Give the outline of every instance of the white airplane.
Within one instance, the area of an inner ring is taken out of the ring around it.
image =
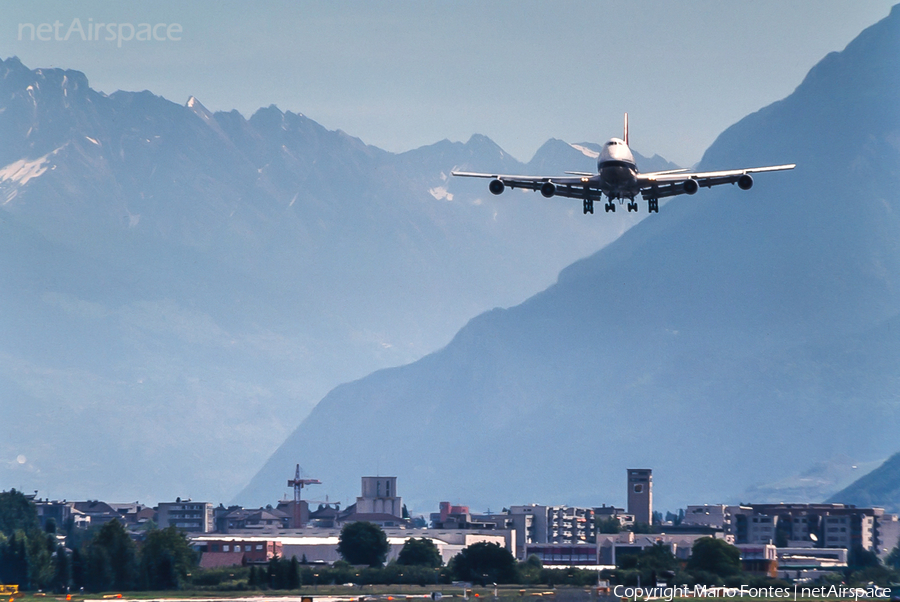
[[[624,139],[612,138],[605,143],[599,155],[596,174],[585,172],[565,172],[569,177],[522,176],[452,171],[453,176],[490,178],[489,191],[496,195],[502,194],[506,187],[539,190],[545,198],[559,196],[582,199],[584,214],[593,213],[593,202],[602,200],[603,195],[607,195],[606,212],[615,211],[616,207],[613,201],[617,199],[621,203],[628,199],[628,211],[638,211],[638,205],[634,198],[639,194],[648,202],[649,213],[658,212],[658,199],[683,194],[695,194],[699,188],[731,183],[746,191],[752,187],[754,178],[749,174],[793,169],[796,164],[706,172],[691,172],[687,168],[648,173],[639,173],[632,153],[628,145],[628,117],[625,113]]]

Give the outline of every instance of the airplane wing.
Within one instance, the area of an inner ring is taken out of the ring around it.
[[[754,182],[750,174],[793,169],[795,164],[705,172],[691,172],[686,169],[676,169],[635,175],[643,199],[652,201],[681,194],[694,194],[702,187],[710,187],[722,184],[737,183],[739,187],[745,190],[750,188]],[[489,186],[490,191],[495,194],[501,194],[506,187],[540,191],[546,197],[560,196],[588,201],[601,200],[600,175],[571,171],[569,176],[528,176],[452,171],[453,176],[487,178],[492,180]]]
[[[642,174],[637,175],[638,183],[641,188],[641,194],[644,199],[656,199],[683,194],[694,194],[701,187],[711,187],[716,185],[737,183],[744,191],[752,186],[753,180],[750,174],[794,169],[795,163],[775,166],[704,172],[681,172],[673,171]]]
[[[675,174],[688,172],[691,170],[688,168],[676,168],[678,169],[664,170],[666,171],[651,172],[640,174],[643,176],[648,178],[653,177],[664,175]]]
[[[513,189],[518,188],[540,191],[546,197],[558,196],[581,199],[600,200],[599,175],[578,172],[578,177],[566,176],[555,177],[547,176],[530,176],[451,171],[452,176],[487,178],[492,180],[489,189],[495,194],[499,194],[506,187]]]

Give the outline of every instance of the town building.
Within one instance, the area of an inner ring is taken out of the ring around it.
[[[609,506],[604,504],[600,507],[593,507],[595,518],[598,521],[603,521],[612,518],[616,519],[619,523],[620,527],[630,527],[634,525],[635,520],[634,515],[626,513],[625,509]]]
[[[699,538],[711,536],[706,534],[671,534],[667,533],[651,534],[636,534],[630,531],[626,531],[616,534],[598,534],[597,539],[598,554],[602,565],[616,565],[618,559],[625,555],[638,554],[646,548],[659,544],[666,546],[675,557],[682,560],[689,559],[694,544]]]
[[[844,548],[779,547],[775,548],[777,557],[777,577],[784,579],[806,581],[812,581],[826,574],[842,571],[847,568],[848,556],[848,550]]]
[[[454,505],[447,501],[439,503],[439,513],[430,513],[430,523],[433,528],[465,528],[471,521],[471,514],[468,506]]]
[[[775,578],[778,573],[778,561],[777,548],[771,544],[738,544],[736,547],[740,550],[742,567],[743,571],[759,576]]]
[[[711,527],[727,531],[730,526],[731,514],[728,510],[729,507],[725,505],[713,505],[706,504],[702,505],[691,505],[687,506],[681,525],[685,526],[700,527]]]
[[[46,529],[48,522],[52,520],[56,524],[58,528],[64,528],[72,515],[73,504],[65,501],[56,501],[36,499],[34,501],[41,529]]]
[[[335,517],[334,522],[335,527],[352,522],[365,521],[374,523],[382,527],[403,527],[409,521],[403,514],[403,506],[401,497],[397,493],[397,477],[362,477],[362,491],[356,502]]]
[[[265,564],[275,557],[283,556],[283,545],[280,539],[272,537],[244,536],[237,537],[206,535],[200,535],[189,538],[193,547],[201,552],[200,564],[201,568],[216,568],[224,566],[238,566],[252,564]]]
[[[127,528],[141,525],[150,521],[156,521],[157,513],[153,508],[137,502],[131,503],[109,503],[109,506],[119,515],[120,519]]]
[[[320,503],[316,509],[309,512],[307,525],[311,527],[322,528],[333,528],[341,515],[340,503],[327,503]]]
[[[286,524],[288,528],[302,528],[308,524],[310,519],[309,505],[307,500],[280,500],[275,510],[285,515],[288,519]]]
[[[526,559],[533,555],[540,559],[544,568],[551,568],[572,567],[601,569],[606,568],[615,568],[614,566],[601,564],[600,547],[595,543],[593,544],[524,544],[524,555]]]
[[[121,515],[111,506],[105,502],[97,500],[89,500],[78,502],[71,502],[72,513],[77,513],[81,515],[82,519],[82,523],[86,523],[92,526],[102,525],[114,519],[121,519]]]
[[[56,525],[58,529],[65,529],[71,526],[79,528],[85,528],[102,525],[113,520],[117,520],[127,528],[131,528],[155,519],[156,514],[155,510],[138,502],[130,503],[108,503],[98,500],[76,501],[40,499],[33,499],[42,530],[46,528],[51,519]]]
[[[475,514],[471,513],[468,506],[460,506],[452,505],[448,502],[440,502],[439,507],[439,513],[430,513],[430,523],[433,529],[475,529],[480,530],[503,529],[513,529],[513,521],[507,513],[495,514]]]
[[[237,531],[277,532],[292,527],[292,514],[271,507],[255,509],[236,508],[221,516],[217,517],[215,521],[217,533],[233,533]]]
[[[158,525],[160,529],[173,526],[182,531],[194,533],[208,533],[212,531],[214,526],[214,513],[212,504],[207,502],[195,502],[190,499],[184,500],[177,498],[175,502],[160,502],[157,509],[158,517]]]
[[[897,515],[886,513],[878,518],[876,525],[878,543],[878,547],[875,551],[882,559],[889,555],[892,550],[900,544],[900,522]]]
[[[754,504],[726,507],[725,525],[727,532],[733,536],[736,544],[749,544],[772,543],[780,547],[841,548],[853,549],[856,545],[866,550],[879,550],[885,547],[880,530],[881,525],[891,522],[891,515],[886,515],[882,508],[858,508],[852,505],[836,504]]]
[[[356,513],[361,514],[387,514],[402,519],[402,499],[397,494],[397,477],[362,477],[362,491],[356,502]]]
[[[526,546],[536,544],[592,544],[596,542],[597,531],[594,508],[559,506],[531,505],[511,506],[507,514],[508,521],[506,526],[517,533],[517,547],[515,553],[520,560],[526,558]]]
[[[641,523],[652,524],[652,469],[627,469],[627,507],[628,513],[634,515],[634,520]]]
[[[331,564],[342,559],[338,551],[340,529],[306,529],[302,532],[281,534],[272,536],[197,534],[188,535],[192,547],[201,553],[201,566],[233,566],[268,562],[275,555],[287,559],[296,558],[300,561]],[[450,530],[386,528],[385,532],[390,546],[387,561],[395,560],[406,541],[411,538],[429,538],[436,545],[445,563],[467,546],[480,542],[496,543],[511,551],[515,545],[515,534],[510,531],[501,532],[491,531],[487,532]]]

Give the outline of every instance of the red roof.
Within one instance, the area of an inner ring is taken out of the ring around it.
[[[243,565],[244,559],[244,552],[203,552],[200,561],[200,567],[204,569],[235,566],[239,566]]]

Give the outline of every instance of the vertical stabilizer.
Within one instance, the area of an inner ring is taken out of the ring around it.
[[[627,111],[624,115],[624,132],[623,139],[626,145],[629,145],[629,135],[628,120],[628,116]]]

